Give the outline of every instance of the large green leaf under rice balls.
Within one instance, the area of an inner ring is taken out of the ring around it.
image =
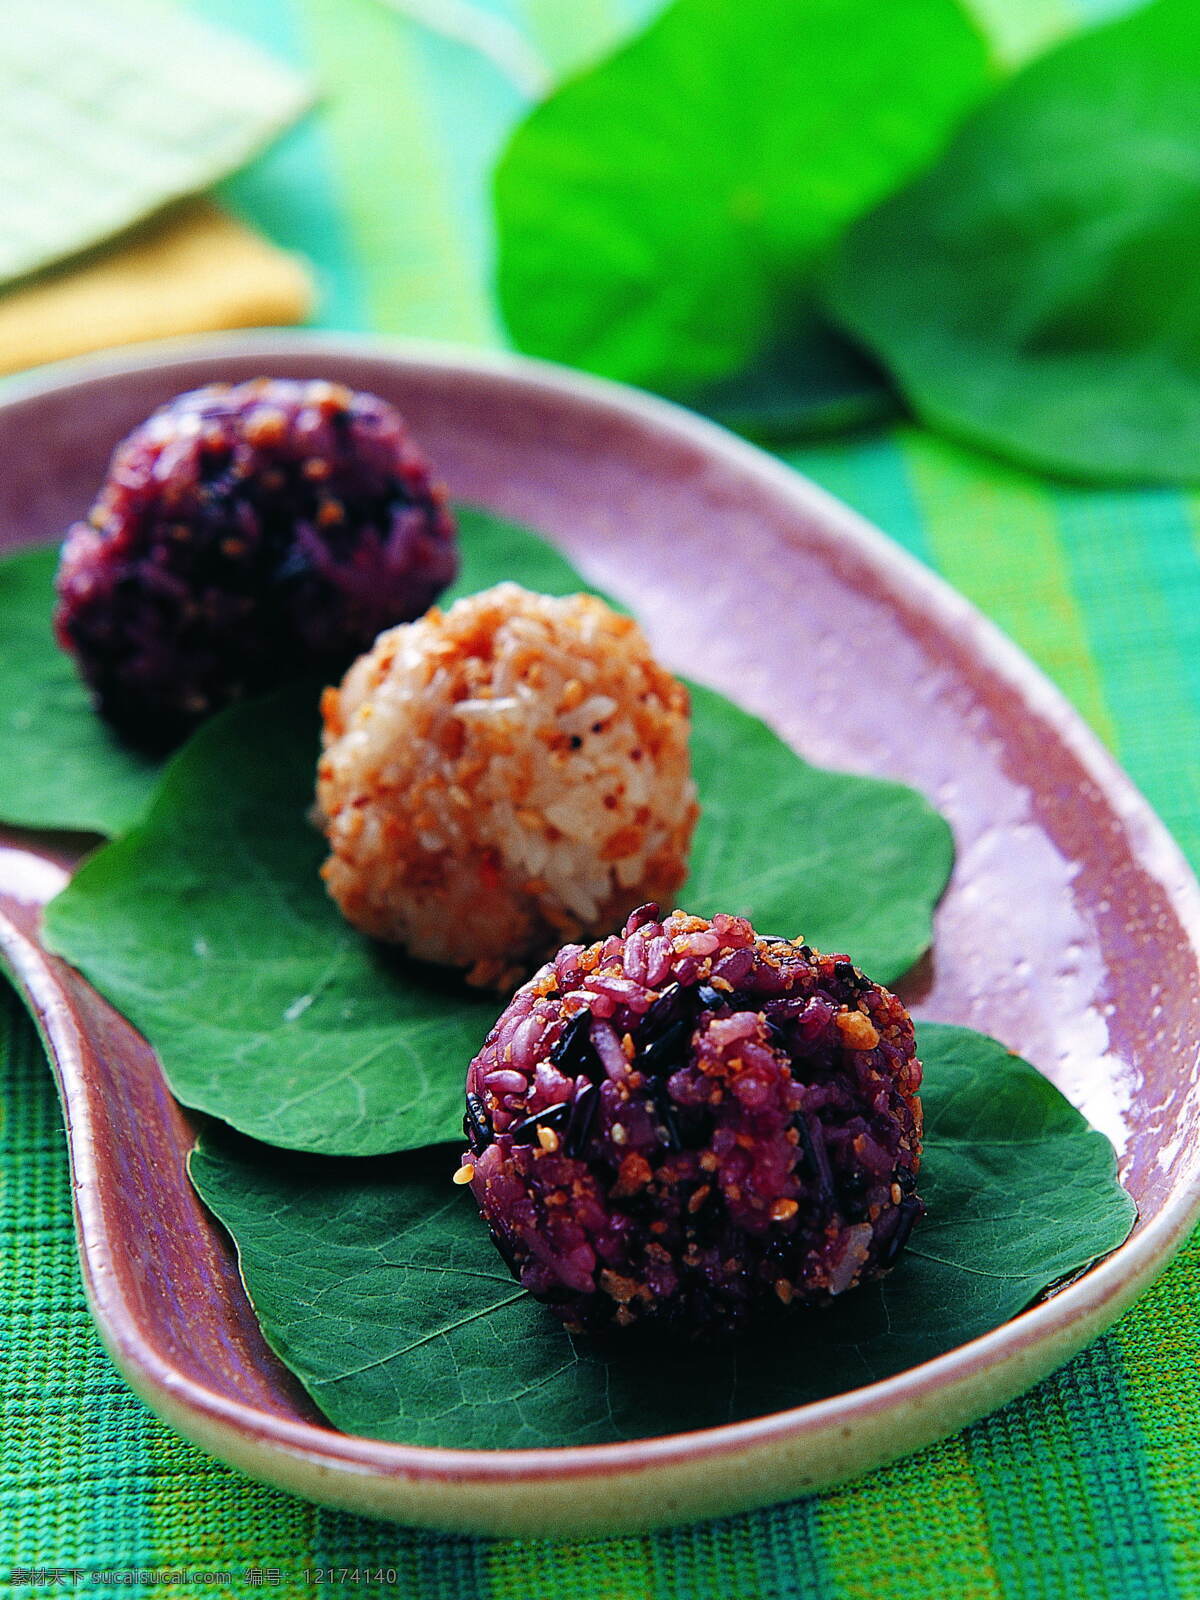
[[[820,1311],[788,1316],[786,1338],[777,1325],[734,1341],[724,1352],[692,1351],[674,1339],[659,1351],[571,1335],[509,1277],[465,1193],[449,1183],[457,1155],[446,1149],[367,1163],[284,1156],[218,1129],[205,1136],[189,1165],[197,1189],[237,1242],[243,1278],[267,1339],[337,1428],[422,1445],[514,1448],[595,1443],[717,1425],[838,1394],[926,1361],[988,1331],[1020,1311],[1046,1287],[1123,1243],[1135,1217],[1133,1202],[1117,1183],[1112,1148],[1038,1072],[995,1041],[964,1029],[918,1024],[918,1048],[925,1065],[925,1158],[920,1181],[930,1212],[892,1274]]]

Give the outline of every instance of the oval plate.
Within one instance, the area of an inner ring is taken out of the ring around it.
[[[948,1434],[1037,1381],[1112,1323],[1183,1240],[1200,1210],[1200,893],[1179,851],[1137,792],[1050,684],[964,600],[842,506],[787,468],[705,421],[641,394],[535,363],[449,349],[287,333],[142,347],[117,358],[73,364],[8,390],[0,414],[0,549],[54,537],[91,502],[115,442],[159,402],[202,383],[263,375],[327,377],[395,401],[455,495],[537,528],[639,615],[662,658],[759,713],[811,760],[906,781],[926,793],[954,824],[959,864],[938,915],[935,951],[904,992],[920,1015],[988,1030],[1033,1060],[1115,1145],[1141,1217],[1131,1240],[1082,1279],[992,1333],[911,1371],[830,1400],[718,1429],[606,1446],[514,1452],[453,1451],[385,1443],[332,1432],[263,1343],[226,1237],[195,1199],[184,1170],[194,1124],[167,1091],[152,1050],[82,979],[38,946],[39,909],[64,880],[87,841],[0,835],[0,951],[38,1018],[54,1066],[67,1122],[84,1282],[101,1333],[127,1381],[174,1429],[246,1473],[325,1503],[406,1522],[501,1534],[604,1533],[735,1511],[828,1485]]]

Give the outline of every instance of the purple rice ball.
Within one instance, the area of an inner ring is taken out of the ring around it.
[[[102,715],[130,740],[150,748],[170,748],[217,709],[306,673],[337,676],[387,627],[420,616],[454,578],[458,564],[455,530],[442,490],[432,484],[429,466],[390,403],[328,382],[260,379],[234,386],[215,385],[180,395],[135,429],[117,448],[90,517],[68,531],[57,579],[56,638],[75,659]]]
[[[689,1337],[718,1338],[778,1305],[821,1306],[892,1267],[924,1208],[916,1192],[923,1129],[913,1025],[901,1000],[868,979],[843,955],[822,955],[800,942],[758,936],[745,918],[718,914],[711,921],[647,905],[631,915],[622,933],[590,946],[568,945],[515,994],[468,1070],[465,1130],[469,1146],[455,1181],[469,1184],[496,1244],[519,1282],[578,1332],[642,1325]]]

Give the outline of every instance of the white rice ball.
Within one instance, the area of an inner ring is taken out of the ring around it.
[[[698,812],[688,756],[688,691],[656,663],[637,624],[590,595],[550,598],[506,583],[386,632],[323,699],[324,749],[318,768],[318,807],[332,853],[322,869],[329,890],[350,922],[374,937],[402,944],[416,958],[466,969],[470,983],[507,987],[562,944],[609,934],[643,901],[671,902],[685,879],[687,853]]]

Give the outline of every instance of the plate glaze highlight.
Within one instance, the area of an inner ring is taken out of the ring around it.
[[[1185,1238],[1200,1208],[1200,893],[1181,854],[1140,796],[1054,688],[966,602],[844,507],[782,465],[699,418],[630,390],[521,359],[341,337],[261,334],[143,347],[118,357],[75,363],[5,390],[0,412],[0,550],[55,537],[90,504],[115,442],[159,402],[201,383],[263,376],[321,376],[377,392],[398,404],[453,494],[546,533],[595,582],[631,605],[666,664],[717,687],[766,720],[811,760],[912,783],[952,821],[959,863],[938,914],[935,952],[901,989],[918,1015],[992,1031],[1037,1064],[1114,1144],[1141,1217],[1129,1241],[1077,1283],[988,1335],[909,1372],[830,1400],[706,1432],[567,1450],[475,1452],[392,1445],[332,1432],[261,1340],[227,1239],[193,1196],[183,1167],[194,1124],[166,1090],[152,1050],[85,982],[38,945],[40,910],[88,845],[85,839],[0,833],[0,953],[40,1020],[65,1108],[85,1287],[103,1338],[129,1382],[173,1428],[251,1475],[329,1504],[409,1523],[504,1534],[597,1534],[734,1511],[829,1485],[948,1434],[1037,1381],[1113,1322]]]

